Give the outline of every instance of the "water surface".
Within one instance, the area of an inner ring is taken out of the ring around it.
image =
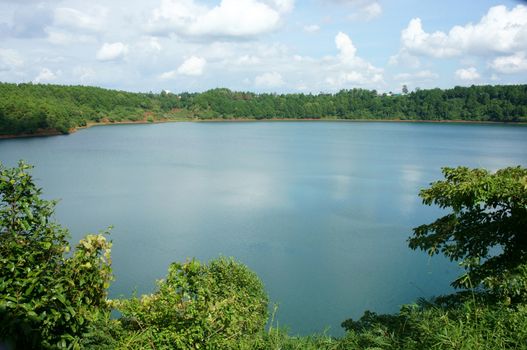
[[[234,256],[260,275],[273,302],[280,304],[277,319],[280,325],[287,325],[293,333],[306,334],[329,327],[332,334],[340,334],[340,323],[348,317],[358,318],[366,308],[378,312],[395,312],[402,305],[422,296],[426,297],[451,291],[449,283],[457,273],[456,266],[439,257],[432,258],[407,248],[406,240],[415,226],[429,222],[441,214],[437,208],[423,207],[417,195],[419,190],[441,177],[440,167],[462,165],[493,169],[514,165],[527,165],[527,126],[457,124],[326,122],[255,122],[251,123],[181,123],[95,127],[67,136],[6,140],[0,140],[0,161],[14,166],[19,158],[36,165],[34,173],[47,198],[60,198],[56,219],[71,229],[73,240],[112,225],[114,281],[111,290],[111,297],[149,292],[155,287],[154,280],[164,277],[169,263],[191,257],[206,260],[220,256]]]

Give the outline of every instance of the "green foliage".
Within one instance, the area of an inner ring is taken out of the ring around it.
[[[335,94],[258,94],[247,92],[236,92],[221,88],[198,93],[187,93],[175,94],[163,92],[159,94],[147,93],[132,93],[85,86],[66,86],[35,84],[18,84],[0,83],[0,134],[30,134],[42,131],[51,131],[67,133],[74,128],[96,122],[144,121],[191,119],[268,119],[275,118],[298,119],[377,119],[498,121],[502,122],[527,121],[527,85],[457,87],[445,90],[438,89],[424,90],[393,96],[362,89],[342,90]]]
[[[123,341],[123,347],[134,349],[153,348],[196,349],[194,348],[217,349],[237,348],[237,344],[260,334],[263,330],[267,317],[267,298],[262,284],[256,275],[244,266],[230,259],[221,258],[205,265],[193,260],[183,264],[175,263],[171,264],[166,279],[159,282],[158,291],[150,295],[144,295],[139,299],[135,298],[115,302],[115,306],[123,313],[122,324],[128,335]]]
[[[513,308],[495,305],[478,304],[470,300],[456,306],[446,308],[432,303],[425,306],[410,305],[404,306],[398,314],[392,315],[378,315],[368,311],[359,321],[347,320],[342,324],[348,331],[346,338],[350,344],[355,344],[349,349],[403,349],[407,350],[436,349],[486,349],[490,350],[499,349],[527,349],[527,308],[523,305]]]
[[[470,288],[481,285],[499,297],[508,301],[527,301],[527,169],[519,167],[501,169],[494,174],[482,169],[469,169],[464,167],[442,169],[446,180],[434,182],[429,189],[422,190],[420,194],[425,205],[435,204],[442,208],[449,208],[451,212],[430,224],[422,225],[414,229],[414,236],[409,239],[410,248],[426,250],[432,255],[441,252],[452,260],[461,261],[467,272],[453,283],[457,287]]]
[[[10,341],[20,348],[53,348],[78,347],[80,336],[89,330],[90,322],[106,311],[106,292],[111,276],[110,262],[109,257],[111,244],[101,235],[90,235],[81,241],[73,255],[69,258],[65,256],[69,249],[67,230],[51,221],[55,202],[40,199],[41,190],[36,187],[29,172],[30,166],[21,162],[17,167],[10,169],[0,166],[0,339]]]
[[[345,338],[339,339],[329,336],[326,334],[315,334],[307,336],[290,336],[285,329],[272,328],[257,341],[254,342],[247,349],[270,350],[334,350],[357,349]]]

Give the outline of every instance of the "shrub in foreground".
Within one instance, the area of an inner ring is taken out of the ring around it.
[[[0,344],[7,343],[19,349],[44,348],[78,348],[81,336],[89,331],[92,321],[109,311],[106,303],[107,289],[111,278],[110,257],[111,244],[101,235],[89,235],[80,242],[71,256],[65,256],[70,249],[67,239],[68,231],[50,220],[54,210],[55,202],[40,199],[41,190],[36,187],[29,172],[30,166],[21,162],[17,167],[9,169],[0,165]]]
[[[145,348],[194,349],[196,348],[213,349],[237,348],[240,344],[260,335],[263,331],[267,318],[267,297],[262,284],[256,275],[245,266],[230,259],[221,258],[205,264],[192,260],[182,264],[174,263],[170,265],[167,277],[158,283],[158,290],[154,294],[114,302],[115,306],[122,314],[121,324],[126,333],[122,341],[123,346],[134,349]]]
[[[476,349],[480,350],[511,349],[527,349],[527,308],[524,304],[513,307],[502,305],[492,305],[482,304],[473,300],[464,302],[458,305],[447,307],[429,303],[425,306],[412,305],[404,306],[399,313],[390,315],[379,315],[367,311],[359,321],[348,320],[343,323],[343,327],[348,331],[346,338],[353,341],[355,345],[354,349],[406,349],[410,350],[431,349]]]

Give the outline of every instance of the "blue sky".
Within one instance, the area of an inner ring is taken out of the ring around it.
[[[433,1],[401,0],[205,0],[90,0],[0,0],[0,81],[93,85],[132,91],[202,91],[217,87],[226,87],[235,90],[263,92],[334,92],[341,89],[360,88],[399,92],[404,84],[410,89],[461,86],[476,84],[508,84],[527,83],[527,1],[456,0]]]

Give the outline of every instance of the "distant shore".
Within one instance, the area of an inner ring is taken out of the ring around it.
[[[456,120],[418,120],[396,119],[347,119],[325,118],[264,118],[260,119],[252,118],[232,118],[222,119],[218,118],[210,119],[188,118],[178,118],[176,119],[162,119],[150,121],[144,120],[115,121],[91,122],[84,126],[81,126],[70,129],[68,134],[61,133],[60,131],[53,129],[38,130],[33,133],[11,134],[0,134],[0,139],[8,139],[38,137],[46,137],[72,134],[80,130],[87,129],[91,127],[100,126],[138,124],[156,124],[165,123],[188,122],[215,122],[219,123],[226,122],[284,122],[368,122],[381,123],[385,122],[394,123],[437,123],[446,124],[450,123],[457,124],[491,124],[514,125],[527,125],[527,122],[512,122],[490,121]]]

